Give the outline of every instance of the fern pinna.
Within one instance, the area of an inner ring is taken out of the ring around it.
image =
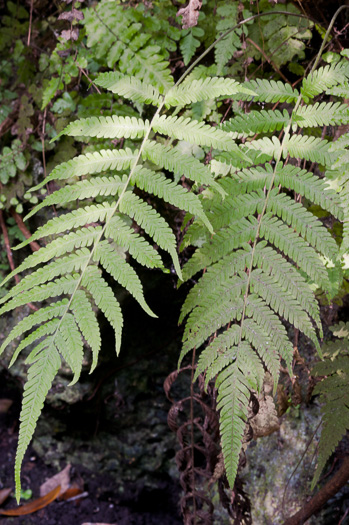
[[[339,220],[343,219],[346,205],[338,193],[331,189],[326,179],[308,171],[304,168],[317,163],[321,171],[327,168],[333,177],[333,165],[337,157],[332,151],[330,141],[305,133],[306,128],[349,123],[348,106],[337,102],[314,102],[314,98],[334,86],[345,82],[348,75],[348,63],[340,60],[337,64],[321,68],[304,79],[300,92],[283,83],[264,80],[248,82],[245,87],[255,92],[254,96],[241,94],[238,98],[264,104],[286,103],[283,110],[262,109],[240,114],[223,124],[223,130],[231,134],[232,138],[241,140],[241,150],[251,158],[250,164],[238,159],[233,152],[215,153],[210,167],[227,196],[224,200],[209,188],[200,194],[205,212],[216,233],[213,237],[205,228],[198,217],[188,227],[183,246],[192,245],[197,246],[195,253],[182,269],[183,280],[197,279],[182,308],[181,321],[187,317],[181,360],[189,351],[204,346],[198,360],[195,377],[204,372],[207,383],[216,377],[217,401],[220,412],[221,443],[229,484],[233,487],[239,463],[239,456],[247,419],[251,391],[261,390],[266,370],[272,374],[276,387],[281,358],[292,372],[293,348],[282,320],[287,321],[307,336],[320,352],[318,336],[322,336],[319,308],[313,290],[319,288],[332,293],[328,266],[339,266],[337,244],[324,224],[308,209],[307,202],[312,202]],[[269,136],[276,129],[277,135]]]
[[[322,376],[322,380],[316,385],[313,393],[319,395],[322,406],[322,427],[319,445],[317,468],[312,483],[312,489],[319,480],[324,467],[337,446],[349,429],[349,351],[348,347],[349,333],[349,323],[341,323],[331,328],[332,332],[338,339],[327,343],[323,349],[324,361],[317,363],[312,370],[312,374],[316,377]]]
[[[79,156],[58,166],[37,188],[52,180],[62,181],[75,180],[48,196],[28,214],[28,218],[45,206],[80,202],[78,208],[53,218],[37,230],[30,239],[19,246],[23,246],[36,239],[48,239],[46,245],[30,256],[4,280],[3,284],[20,272],[31,270],[1,301],[0,315],[29,302],[50,301],[47,305],[19,322],[1,345],[1,352],[16,338],[26,334],[14,353],[11,364],[21,351],[31,347],[25,363],[30,365],[27,382],[25,386],[15,470],[18,499],[20,492],[20,472],[22,460],[32,436],[46,396],[63,358],[74,373],[72,384],[78,380],[82,367],[84,340],[91,348],[93,357],[91,371],[96,366],[101,340],[94,305],[100,309],[115,330],[116,353],[119,353],[123,321],[120,306],[110,286],[104,278],[104,271],[129,291],[149,315],[155,316],[145,301],[141,282],[134,268],[122,255],[126,251],[139,263],[149,268],[163,268],[161,256],[153,247],[153,243],[170,254],[177,273],[181,279],[181,271],[177,254],[175,236],[163,217],[134,191],[138,188],[154,195],[200,219],[211,234],[213,230],[197,195],[172,180],[160,170],[184,176],[198,186],[209,186],[223,196],[225,191],[214,179],[208,167],[192,156],[183,154],[177,147],[163,142],[162,134],[174,140],[183,140],[206,147],[234,153],[238,158],[247,159],[227,132],[188,118],[160,115],[161,108],[182,105],[222,95],[230,97],[241,91],[254,94],[231,79],[215,78],[191,81],[172,87],[165,96],[157,88],[134,77],[123,76],[119,73],[104,73],[96,79],[97,84],[138,104],[151,104],[157,108],[151,121],[133,117],[93,117],[73,122],[61,133],[72,136],[133,139],[134,148],[102,150]],[[145,232],[146,238],[134,231],[132,220]]]

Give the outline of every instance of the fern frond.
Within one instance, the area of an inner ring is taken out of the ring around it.
[[[18,296],[8,301],[0,310],[0,316],[4,313],[12,310],[20,306],[22,306],[30,302],[41,302],[49,298],[66,294],[67,295],[71,295],[74,291],[79,281],[79,275],[77,274],[65,276],[50,283],[37,286],[28,291],[24,292]]]
[[[281,186],[289,190],[293,190],[330,213],[339,220],[343,220],[343,214],[340,197],[334,190],[329,187],[326,181],[313,174],[294,165],[280,163],[275,174],[275,186]],[[272,166],[268,164],[262,167],[246,168],[236,173],[232,173],[232,178],[222,179],[221,184],[223,188],[228,195],[236,195],[258,190],[265,187],[269,188],[273,170]]]
[[[115,209],[115,204],[106,202],[101,204],[87,206],[83,208],[80,208],[69,213],[52,218],[44,225],[39,227],[33,235],[27,240],[15,247],[15,249],[19,249],[31,242],[31,241],[73,230],[86,225],[110,220],[111,215],[112,216]]]
[[[290,121],[290,116],[286,109],[282,111],[276,110],[270,110],[252,111],[243,115],[239,115],[224,123],[223,130],[231,133],[233,138],[237,137],[238,135],[247,136],[251,136],[256,133],[265,132],[270,132],[283,129]]]
[[[113,328],[115,333],[115,342],[117,355],[119,354],[121,343],[121,336],[123,324],[123,320],[120,306],[113,292],[101,275],[101,273],[96,266],[90,266],[85,271],[80,284],[90,293],[96,305],[103,313]]]
[[[47,262],[52,259],[73,251],[77,249],[92,245],[101,234],[102,228],[99,226],[94,227],[90,226],[61,237],[59,237],[38,251],[28,256],[27,259],[12,272],[2,281],[1,286],[3,285],[16,274],[23,272],[40,264]]]
[[[97,364],[98,357],[101,346],[101,338],[99,326],[97,319],[90,302],[86,294],[83,290],[77,290],[72,299],[70,307],[80,331],[87,343],[91,348],[93,357],[91,367],[90,373],[93,371]]]
[[[132,138],[134,139],[143,137],[149,129],[149,121],[127,116],[125,117],[114,115],[113,116],[99,117],[91,117],[75,121],[68,125],[56,138],[60,137],[61,135],[90,137],[105,138]]]
[[[106,150],[97,151],[78,156],[73,159],[58,165],[52,171],[41,183],[33,187],[31,191],[36,191],[52,180],[65,180],[74,177],[99,173],[103,171],[114,170],[120,171],[128,169],[134,162],[137,158],[138,150],[133,151],[129,148],[124,149]]]
[[[149,205],[143,201],[130,191],[125,193],[123,200],[120,203],[120,211],[132,218],[152,237],[159,246],[171,255],[177,274],[181,277],[181,271],[176,250],[176,238],[164,219]]]
[[[94,253],[93,257],[95,261],[100,263],[105,270],[118,282],[129,291],[148,315],[152,317],[157,317],[152,311],[146,303],[144,298],[142,284],[136,272],[125,260],[125,259],[115,253],[114,247],[109,244],[108,241],[101,241],[98,245]]]
[[[218,261],[219,259],[248,242],[254,240],[257,229],[257,224],[253,217],[248,220],[244,218],[232,224],[224,230],[218,232],[209,242],[204,244],[201,248],[197,249],[191,258],[183,267],[183,280],[185,281],[189,279],[198,272],[202,270],[206,267]]]
[[[313,394],[320,394],[320,400],[323,404],[322,409],[322,421],[323,425],[320,439],[317,466],[315,474],[311,485],[313,489],[319,480],[324,467],[340,441],[349,429],[349,367],[348,336],[345,330],[335,334],[341,337],[345,337],[345,339],[327,343],[324,349],[325,360],[317,364],[313,367],[312,374],[317,377],[324,376],[321,382],[317,383]]]
[[[201,346],[205,340],[225,325],[234,320],[240,320],[243,303],[241,298],[236,298],[236,293],[231,299],[228,294],[224,295],[224,290],[221,286],[221,301],[217,304],[217,298],[209,304],[211,309],[209,312],[205,307],[198,306],[190,316],[186,325],[183,338],[183,346],[179,360],[179,365],[187,353],[195,347]],[[242,287],[244,283],[240,280],[235,280],[237,294],[238,286]],[[217,289],[217,296],[219,292]]]
[[[45,398],[59,369],[61,362],[60,357],[53,343],[49,339],[45,339],[45,347],[30,360],[26,362],[32,365],[29,369],[27,383],[25,384],[20,419],[21,423],[20,426],[15,466],[16,496],[19,502],[21,489],[20,476],[21,467],[25,452],[32,438],[37,421],[42,410]]]
[[[259,376],[263,369],[258,357],[246,343],[239,346],[237,354],[236,361],[225,368],[219,375],[216,382],[216,387],[218,388],[217,407],[220,412],[220,429],[222,448],[227,477],[230,485],[233,487],[237,471],[242,439],[244,434],[251,389],[258,390]]]
[[[260,102],[269,102],[267,103],[284,102],[293,103],[297,100],[299,93],[297,90],[292,88],[289,84],[285,84],[280,81],[271,81],[264,79],[256,79],[242,84],[244,88],[248,89],[257,94],[255,95],[248,95],[243,92],[239,93],[239,98],[243,100],[252,100]]]
[[[108,177],[94,177],[96,178],[82,180],[74,184],[62,188],[47,196],[44,201],[35,207],[26,217],[28,219],[44,207],[59,204],[65,204],[69,202],[75,201],[78,199],[82,200],[99,196],[114,196],[121,192],[125,185],[125,181],[122,181],[120,177],[116,175]]]
[[[153,126],[154,130],[162,134],[168,135],[174,138],[203,146],[213,147],[225,151],[234,151],[240,158],[247,158],[240,150],[228,134],[218,129],[200,122],[188,118],[178,117],[167,117],[163,115],[154,119]]]
[[[347,80],[346,67],[343,61],[336,64],[332,64],[321,67],[303,79],[302,83],[301,92],[303,98],[306,103],[311,99],[330,88]]]
[[[79,329],[73,315],[67,312],[60,321],[57,332],[54,339],[56,347],[73,372],[74,376],[70,384],[71,385],[75,384],[78,380],[81,374],[82,363],[83,359],[83,343]]]
[[[132,180],[139,188],[157,196],[161,198],[180,209],[184,210],[201,219],[211,233],[213,233],[213,229],[204,212],[199,198],[194,193],[189,192],[180,185],[168,179],[160,172],[155,172],[146,168],[141,167],[136,169]]]
[[[299,158],[331,166],[333,162],[333,155],[329,151],[329,142],[313,136],[297,135],[293,135],[286,140],[285,140],[282,152],[282,156],[285,160],[288,155],[295,158]],[[278,138],[273,135],[272,139],[265,137],[261,139],[254,140],[245,144],[245,147],[259,151],[271,159],[277,159],[281,148],[281,144]]]
[[[247,305],[246,309],[247,317],[251,318],[267,333],[269,337],[273,339],[273,343],[281,356],[285,361],[289,369],[292,370],[293,347],[289,340],[284,326],[276,314],[268,306],[263,299],[254,294],[250,294],[246,304]]]
[[[0,348],[0,355],[11,342],[33,328],[36,325],[43,323],[52,319],[53,318],[59,318],[63,315],[66,310],[68,302],[68,299],[62,299],[64,300],[53,303],[49,306],[45,308],[42,308],[30,315],[26,317],[19,322],[15,326],[11,331],[2,344]],[[12,362],[16,361],[16,357],[12,356]]]
[[[152,104],[156,106],[159,105],[160,97],[160,93],[156,87],[133,76],[126,76],[122,75],[118,72],[108,72],[98,75],[94,82],[98,85],[114,93],[138,103]]]
[[[182,84],[171,89],[165,98],[165,104],[168,106],[180,106],[201,101],[204,100],[215,99],[222,96],[227,96],[229,97],[242,92],[252,96],[256,95],[252,90],[246,88],[233,79],[218,77],[208,77],[196,80],[186,81]]]
[[[172,148],[153,141],[148,141],[143,148],[143,156],[155,164],[174,173],[176,175],[184,176],[200,185],[207,185],[212,187],[225,196],[224,192],[219,184],[215,182],[208,167],[195,158],[188,155],[185,155],[176,148]]]
[[[163,264],[160,256],[156,250],[142,237],[136,233],[132,228],[128,227],[122,218],[118,216],[114,216],[109,222],[106,228],[105,236],[111,238],[119,245],[128,251],[140,264],[149,268],[163,268]]]
[[[15,286],[8,292],[6,296],[0,299],[0,304],[4,303],[12,297],[18,296],[22,292],[27,291],[39,285],[44,284],[62,275],[70,273],[79,272],[88,262],[90,253],[88,249],[84,248],[70,255],[54,261],[42,268],[40,268],[32,273],[27,275]]]
[[[287,320],[312,340],[317,347],[318,345],[318,340],[314,329],[307,314],[303,309],[297,299],[296,299],[280,285],[276,279],[271,276],[267,275],[260,269],[256,269],[251,272],[251,290],[259,296],[264,299],[267,304],[282,317]]]
[[[315,250],[290,228],[281,221],[267,213],[263,218],[261,225],[260,235],[289,257],[315,282],[324,290],[328,290],[330,286],[327,272]]]
[[[40,326],[23,339],[14,352],[9,365],[10,367],[14,364],[22,350],[26,349],[29,346],[33,344],[43,337],[54,334],[59,326],[59,322],[60,322],[59,318],[55,318],[50,320],[45,324]],[[32,352],[35,352],[37,348],[36,346]]]
[[[328,103],[324,102],[320,103],[318,102],[313,105],[307,105],[301,106],[292,114],[292,122],[296,123],[301,128],[345,124],[349,122],[349,110],[347,105],[339,102],[332,102]]]

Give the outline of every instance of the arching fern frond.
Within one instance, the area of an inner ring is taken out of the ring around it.
[[[316,377],[323,377],[321,382],[317,383],[313,393],[320,396],[320,401],[322,404],[322,427],[319,445],[318,458],[316,471],[312,483],[312,489],[315,487],[325,466],[338,444],[349,429],[349,353],[348,349],[349,329],[348,324],[341,323],[331,329],[336,336],[341,339],[331,342],[329,342],[323,347],[324,361],[317,363],[312,370],[312,374]]]

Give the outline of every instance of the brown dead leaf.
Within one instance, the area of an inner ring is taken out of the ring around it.
[[[179,9],[176,16],[182,16],[182,29],[186,29],[197,25],[199,15],[199,11],[202,5],[202,0],[189,0],[189,4],[185,7]]]
[[[40,496],[42,497],[46,495],[59,485],[61,488],[59,495],[63,494],[69,488],[70,482],[70,472],[71,466],[69,463],[64,469],[44,482],[40,488]]]
[[[63,500],[66,501],[76,497],[84,493],[83,489],[79,486],[75,484],[74,484],[68,488],[65,492],[61,492],[60,497],[59,495],[59,500]]]
[[[62,31],[60,36],[64,39],[68,41],[69,40],[75,41],[77,40],[79,35],[79,30],[76,28],[72,28],[74,29],[64,30]]]
[[[55,500],[58,496],[61,490],[60,485],[46,495],[24,505],[20,506],[17,508],[8,510],[0,509],[0,514],[8,516],[21,516],[30,514],[35,512],[45,507]]]
[[[8,488],[0,490],[0,506],[6,500],[12,491],[12,489],[11,488]]]
[[[0,413],[7,413],[9,409],[12,405],[13,404],[13,400],[3,398],[5,399],[0,399]]]
[[[71,22],[75,20],[83,20],[84,16],[82,12],[74,8],[70,11],[64,12],[59,15],[58,18],[60,20],[62,19]]]

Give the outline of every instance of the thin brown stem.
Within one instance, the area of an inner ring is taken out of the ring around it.
[[[349,479],[349,456],[346,456],[343,460],[341,466],[335,475],[321,488],[317,494],[306,503],[299,511],[284,522],[284,525],[302,525],[313,515],[318,512],[327,501],[331,498],[346,484]]]
[[[28,239],[32,236],[30,232],[25,225],[21,216],[13,209],[12,208],[11,212],[16,222],[18,227],[23,234],[26,239]],[[33,252],[40,250],[40,246],[37,242],[33,241],[32,240],[29,244]]]
[[[32,22],[33,10],[33,6],[34,0],[31,0],[30,10],[29,25],[27,41],[27,45],[29,48],[30,44],[32,28]]]

